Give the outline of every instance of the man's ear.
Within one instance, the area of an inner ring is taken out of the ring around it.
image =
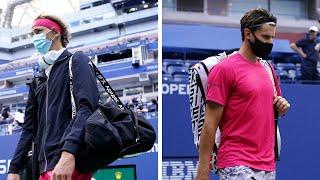
[[[244,38],[245,40],[249,40],[249,42],[252,38],[252,34],[251,31],[247,28],[245,28],[244,31]]]
[[[51,38],[52,40],[56,40],[60,35],[60,32],[57,32],[55,28],[51,28]]]

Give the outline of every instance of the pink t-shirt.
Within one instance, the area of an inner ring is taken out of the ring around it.
[[[260,62],[253,63],[246,59],[238,53],[227,58],[215,66],[210,72],[208,80],[207,95],[206,94],[207,101],[212,101],[224,106],[224,111],[219,125],[221,132],[221,143],[218,150],[218,168],[222,168],[240,165],[244,165],[258,170],[275,171],[274,141],[275,135],[273,103],[274,91],[272,82],[266,70]],[[281,95],[278,81],[276,80],[277,94]]]

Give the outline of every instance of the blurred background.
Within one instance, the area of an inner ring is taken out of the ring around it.
[[[282,148],[280,160],[277,164],[277,179],[284,180],[308,180],[317,179],[317,169],[320,159],[319,155],[320,151],[319,121],[320,117],[319,109],[320,93],[319,81],[301,81],[301,63],[303,59],[290,48],[290,44],[306,37],[310,26],[319,26],[320,0],[314,0],[214,0],[163,0],[163,58],[162,63],[163,85],[163,127],[163,179],[192,179],[196,176],[198,161],[198,153],[193,142],[188,93],[188,69],[194,64],[206,58],[228,49],[239,48],[241,44],[240,20],[244,13],[254,8],[263,8],[270,11],[278,18],[277,31],[272,52],[267,59],[273,64],[280,80],[284,97],[288,99],[291,105],[291,109],[286,116],[280,119],[279,123],[282,136]],[[316,69],[320,70],[319,62]]]
[[[38,70],[37,60],[32,42],[31,27],[33,20],[40,14],[55,14],[68,23],[72,38],[67,48],[72,52],[82,51],[91,58],[110,83],[122,101],[129,107],[137,111],[148,119],[157,131],[158,127],[158,92],[158,66],[157,62],[158,56],[158,20],[158,0],[36,0],[0,0],[0,108],[0,179],[6,179],[6,174],[20,134],[24,119],[24,112],[28,95],[29,84]],[[148,153],[132,158],[118,160],[109,167],[97,173],[95,179],[106,179],[115,178],[115,173],[123,179],[140,179],[150,180],[157,176],[158,142]],[[101,100],[109,99],[100,85]]]

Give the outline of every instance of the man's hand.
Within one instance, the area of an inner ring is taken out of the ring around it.
[[[20,178],[19,174],[9,173],[7,177],[7,180],[20,180]]]
[[[63,151],[60,159],[58,163],[55,167],[52,174],[51,180],[71,180],[72,175],[75,168],[75,158],[73,154]]]
[[[289,110],[290,106],[289,102],[284,98],[280,96],[278,96],[274,98],[274,100],[273,104],[277,105],[276,106],[277,111],[278,109],[278,115],[281,116],[282,116]]]
[[[301,53],[302,58],[305,58],[303,59],[307,58],[307,54],[303,53],[302,55]]]

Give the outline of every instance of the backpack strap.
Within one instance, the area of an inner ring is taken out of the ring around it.
[[[274,92],[274,96],[277,96],[277,92],[275,78],[274,73],[272,69],[271,64],[267,61],[260,59],[260,63],[261,62],[263,66],[266,70],[269,76],[271,81],[272,81]],[[275,160],[278,161],[280,160],[279,153],[278,140],[277,136],[278,120],[278,112],[275,106],[274,107],[275,128],[275,144],[274,148],[275,154]]]
[[[208,77],[209,73],[208,68],[206,66],[204,62],[200,61],[200,63],[203,67]]]

